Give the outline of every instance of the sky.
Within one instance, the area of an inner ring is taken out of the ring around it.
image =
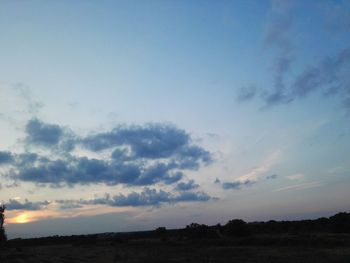
[[[350,1],[333,0],[307,1],[289,0],[151,1],[4,1],[0,5],[0,199],[6,206],[6,231],[9,238],[145,230],[163,226],[170,228],[183,227],[193,222],[211,225],[238,218],[248,221],[310,219],[350,210],[350,44]]]

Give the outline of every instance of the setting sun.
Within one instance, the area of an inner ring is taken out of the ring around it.
[[[14,222],[19,224],[26,223],[30,221],[30,217],[29,219],[28,214],[22,213],[24,214],[21,214],[14,218]]]

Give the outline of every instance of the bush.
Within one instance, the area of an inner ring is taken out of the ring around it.
[[[343,213],[339,213],[329,218],[330,224],[333,231],[337,233],[350,233],[350,213],[341,212]]]
[[[160,238],[162,241],[166,241],[167,239],[167,231],[165,227],[158,227],[155,231],[156,237]]]
[[[225,226],[224,228],[226,235],[233,237],[240,237],[249,236],[251,233],[248,224],[244,221],[240,219],[233,219],[235,220],[230,220]]]
[[[192,238],[204,238],[208,236],[208,232],[209,228],[207,225],[204,224],[192,223],[191,224],[186,226],[186,233],[187,237]]]

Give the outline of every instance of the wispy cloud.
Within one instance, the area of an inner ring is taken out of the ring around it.
[[[241,181],[249,180],[254,181],[258,180],[258,178],[266,174],[271,168],[274,165],[280,160],[281,156],[281,152],[279,151],[274,151],[264,160],[262,164],[254,168],[249,172],[246,174],[239,177],[238,180]]]
[[[239,90],[238,97],[239,101],[245,101],[254,98],[256,94],[261,94],[261,98],[264,102],[264,108],[269,108],[276,105],[287,104],[315,93],[321,93],[327,97],[337,96],[343,107],[350,111],[350,74],[349,70],[350,60],[350,46],[343,47],[334,52],[330,53],[317,61],[313,61],[306,65],[296,68],[294,65],[298,58],[294,42],[295,38],[293,28],[296,18],[295,11],[298,7],[297,1],[272,1],[269,18],[267,22],[265,38],[263,42],[265,47],[270,49],[276,53],[275,57],[272,62],[272,70],[273,82],[271,86],[267,88],[261,87],[260,91],[256,90],[252,90],[250,85]],[[349,19],[344,17],[344,10],[349,10],[349,5],[342,2],[332,4],[331,10],[326,18],[329,28],[336,24],[338,28],[342,28],[341,32],[350,32]]]
[[[297,174],[293,174],[286,177],[290,180],[296,181],[294,180],[303,180],[305,177],[306,176],[302,173],[295,173]]]
[[[278,176],[277,175],[267,176],[266,178],[266,173],[270,170],[272,166],[276,164],[279,160],[281,156],[281,152],[280,151],[276,151],[272,153],[263,161],[263,163],[262,164],[254,168],[249,172],[239,177],[233,181],[227,181],[222,183],[222,188],[226,190],[229,189],[240,189],[244,186],[249,186],[256,183],[263,175],[266,179],[274,179]],[[217,182],[220,183],[220,181]]]
[[[296,184],[284,187],[279,188],[274,190],[273,192],[288,191],[301,190],[314,188],[322,186],[324,184],[321,182],[308,182],[310,183]]]
[[[244,181],[237,181],[229,182],[225,182],[222,184],[222,188],[226,190],[231,189],[240,189],[244,186],[249,186],[255,183],[254,181],[246,180]]]

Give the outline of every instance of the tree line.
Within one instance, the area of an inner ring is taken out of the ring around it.
[[[342,212],[328,218],[325,217],[312,220],[284,221],[276,221],[272,220],[264,222],[246,222],[241,219],[234,219],[230,220],[224,225],[219,224],[212,226],[196,223],[192,223],[181,229],[171,229],[169,230],[164,227],[159,227],[152,231],[144,231],[121,233],[112,233],[88,235],[57,236],[29,239],[16,239],[8,241],[8,245],[15,244],[29,245],[38,244],[53,244],[70,243],[74,244],[91,243],[106,241],[115,243],[126,242],[129,240],[141,238],[159,238],[165,241],[169,239],[196,239],[227,238],[264,237],[266,242],[266,237],[283,234],[288,234],[298,236],[307,234],[330,233],[350,233],[350,213]],[[0,245],[7,241],[4,226],[4,217],[5,205],[0,205]],[[249,242],[253,242],[250,238]]]

